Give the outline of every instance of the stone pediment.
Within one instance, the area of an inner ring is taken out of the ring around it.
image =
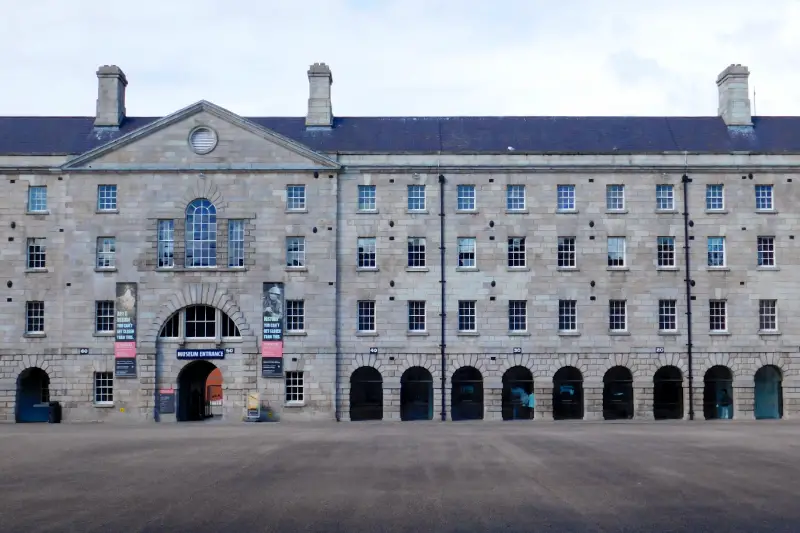
[[[62,166],[63,170],[167,171],[194,170],[266,170],[285,171],[308,170],[336,170],[340,167],[336,161],[293,140],[245,119],[209,102],[201,101],[78,156]]]

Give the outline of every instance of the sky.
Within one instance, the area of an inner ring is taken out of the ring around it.
[[[304,116],[307,108],[309,64],[325,61],[333,71],[333,113],[338,116],[566,115],[707,116],[717,114],[716,76],[732,62],[750,67],[750,92],[755,91],[755,112],[761,115],[800,115],[800,0],[388,0],[69,0],[4,0],[0,28],[0,115],[94,115],[99,64],[117,64],[128,77],[126,104],[128,116],[164,116],[204,98],[242,116]]]

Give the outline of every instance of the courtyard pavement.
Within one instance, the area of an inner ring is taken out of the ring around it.
[[[703,532],[797,532],[800,528],[800,426],[797,422],[613,422],[317,423],[241,424],[199,423],[129,426],[102,424],[0,425],[0,532],[117,532],[140,531],[197,532],[410,532]]]

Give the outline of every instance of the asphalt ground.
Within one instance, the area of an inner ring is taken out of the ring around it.
[[[0,531],[39,532],[251,532],[552,532],[800,532],[800,423],[788,421],[708,422],[578,422],[261,423],[245,424],[196,423],[128,426],[104,424],[0,425]]]

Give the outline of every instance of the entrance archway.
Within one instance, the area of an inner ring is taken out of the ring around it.
[[[755,375],[755,419],[779,419],[783,417],[782,386],[782,378],[781,371],[776,367],[772,365],[767,365],[760,368]]]
[[[429,371],[423,367],[416,366],[407,369],[401,376],[401,389],[400,393],[401,411],[401,420],[405,421],[418,420],[432,420],[433,416],[433,379]]]
[[[733,411],[732,386],[733,378],[731,370],[725,366],[717,365],[709,369],[704,376],[704,394],[703,399],[704,415],[706,420],[721,419],[731,419],[733,416]]]
[[[32,367],[24,370],[20,373],[17,380],[15,421],[20,423],[39,422],[47,422],[49,415],[49,394],[50,378],[45,371],[37,367]]]
[[[455,371],[452,378],[451,405],[451,419],[454,421],[469,420],[482,420],[484,416],[483,409],[483,380],[480,371],[473,367],[462,367]]]
[[[653,380],[654,384],[653,395],[653,415],[656,420],[677,419],[683,419],[683,379],[681,370],[674,366],[662,366],[655,374]]]
[[[379,371],[373,367],[360,367],[353,372],[350,379],[350,421],[382,420],[383,416],[383,396],[382,377]]]
[[[176,416],[178,421],[196,421],[205,420],[213,417],[211,402],[212,393],[207,386],[208,378],[218,368],[212,363],[205,360],[197,360],[189,363],[180,372],[178,378],[178,404]]]
[[[583,419],[584,415],[583,394],[583,379],[581,371],[574,367],[568,366],[562,368],[557,371],[553,379],[553,416],[555,420]]]
[[[503,420],[529,420],[534,418],[533,376],[531,372],[528,368],[521,366],[514,366],[506,371],[502,378],[503,387],[502,392],[502,416]]]
[[[634,413],[633,390],[633,378],[629,369],[623,366],[615,366],[608,370],[603,377],[604,386],[603,393],[603,416],[605,420],[621,420],[633,418]]]

